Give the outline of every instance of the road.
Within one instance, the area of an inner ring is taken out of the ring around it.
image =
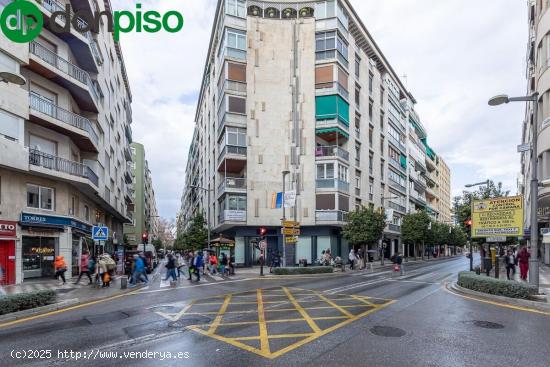
[[[263,279],[255,278],[190,285],[184,281],[184,286],[176,289],[154,287],[126,296],[6,326],[0,325],[0,357],[11,366],[23,365],[40,366],[179,366],[184,365],[205,366],[335,366],[548,366],[548,341],[550,337],[550,317],[533,313],[470,300],[448,292],[443,284],[455,279],[458,272],[468,267],[467,258],[459,257],[450,259],[405,265],[406,274],[402,277],[396,277],[388,271],[380,273],[348,272],[343,274],[306,276],[298,278]],[[30,350],[52,350],[50,359],[14,359],[12,351]],[[57,351],[67,351],[65,356]]]

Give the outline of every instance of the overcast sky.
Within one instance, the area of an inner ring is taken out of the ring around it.
[[[403,80],[418,102],[416,108],[427,130],[429,145],[447,161],[451,169],[453,194],[459,194],[465,184],[491,178],[502,183],[515,194],[517,177],[520,167],[516,145],[520,144],[523,107],[520,103],[490,108],[486,102],[492,95],[504,93],[512,95],[526,93],[525,62],[527,38],[527,7],[525,1],[509,0],[350,0],[357,12],[398,75],[407,75]],[[132,32],[121,37],[123,50],[133,96],[133,139],[144,144],[152,175],[160,216],[173,219],[179,209],[183,188],[187,154],[194,127],[194,115],[216,4],[216,0],[142,0],[143,9],[178,10],[185,16],[185,28],[177,34],[160,33],[154,34]],[[135,0],[111,0],[116,9],[135,9]]]

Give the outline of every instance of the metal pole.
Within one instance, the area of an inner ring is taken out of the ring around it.
[[[210,189],[208,189],[207,199],[208,203],[208,211],[207,209],[208,220],[207,224],[208,228],[208,243],[207,248],[210,249],[211,233],[211,227],[210,208]]]
[[[282,192],[282,209],[283,213],[282,220],[284,221],[286,220],[285,205],[285,179],[286,173],[283,173]],[[283,267],[286,267],[286,237],[284,233],[283,232],[282,238],[283,242],[282,247],[283,245],[283,259],[282,263]]]
[[[533,110],[532,133],[531,170],[531,214],[530,218],[531,226],[530,240],[531,246],[531,254],[529,262],[529,283],[537,288],[537,294],[538,292],[539,284],[538,249],[538,180],[537,176],[538,156],[537,148],[538,132],[538,93],[533,93]]]

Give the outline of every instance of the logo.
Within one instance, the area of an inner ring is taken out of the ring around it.
[[[163,14],[155,10],[143,11],[141,5],[137,2],[135,12],[125,10],[112,12],[107,10],[95,12],[83,9],[74,12],[69,4],[65,4],[64,8],[52,12],[50,18],[43,14],[37,5],[27,0],[15,0],[5,7],[0,16],[0,27],[5,36],[13,42],[22,43],[32,42],[39,35],[46,21],[51,31],[58,34],[71,32],[71,28],[81,33],[93,32],[99,34],[102,21],[106,23],[108,32],[112,33],[115,41],[119,40],[121,33],[137,32],[156,33],[163,30],[169,33],[179,32],[184,26],[184,18],[182,14],[174,10],[167,11]]]
[[[38,7],[34,4],[25,0],[16,0],[4,8],[0,17],[0,27],[5,36],[10,40],[17,43],[26,43],[35,39],[40,33],[43,27],[43,17]]]

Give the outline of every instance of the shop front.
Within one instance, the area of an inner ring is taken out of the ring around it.
[[[53,263],[56,256],[64,256],[68,269],[66,276],[70,278],[74,274],[79,274],[79,259],[83,249],[87,250],[87,244],[92,243],[89,239],[92,226],[69,217],[45,215],[28,213],[22,213],[20,223],[22,228],[21,251],[23,279],[54,277]]]
[[[9,285],[15,283],[15,245],[17,233],[17,223],[12,221],[2,221],[0,223],[0,285]]]

